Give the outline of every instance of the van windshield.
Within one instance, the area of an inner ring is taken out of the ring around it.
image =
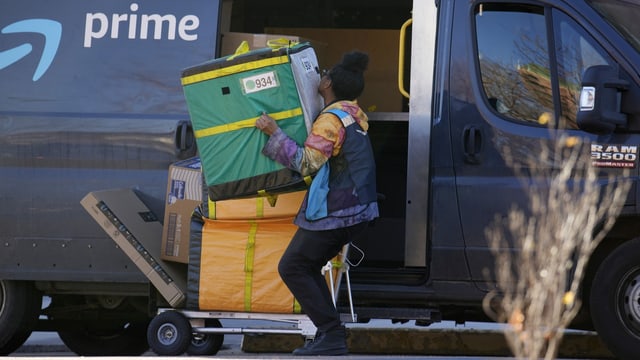
[[[640,0],[588,0],[592,7],[602,15],[604,19],[619,31],[636,50],[640,51]]]

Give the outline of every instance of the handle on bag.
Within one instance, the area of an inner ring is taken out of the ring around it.
[[[285,38],[276,38],[267,40],[267,47],[268,47],[274,50],[277,50],[284,47],[290,47],[294,46],[298,44],[298,42]],[[232,55],[227,58],[227,61],[233,60],[237,56],[247,53],[251,50],[248,42],[245,40],[240,43],[240,44]]]
[[[233,60],[236,57],[250,51],[249,43],[245,40],[240,43],[240,44],[232,55],[227,58],[227,61]]]
[[[277,38],[275,39],[271,39],[267,41],[267,46],[275,50],[285,47],[290,47],[294,46],[298,44],[298,42],[285,38]]]

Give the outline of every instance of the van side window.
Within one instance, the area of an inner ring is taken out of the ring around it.
[[[545,19],[545,9],[539,6],[519,4],[480,4],[476,9],[475,17],[478,58],[483,88],[487,101],[495,111],[507,118],[532,124],[545,125],[554,117],[554,91],[560,108],[558,128],[577,129],[576,119],[577,109],[581,86],[581,78],[584,70],[593,65],[613,65],[614,61],[610,57],[583,28],[567,15],[555,9],[551,12],[553,20],[553,27],[547,27]],[[554,30],[553,44],[548,43],[548,28]],[[556,68],[551,69],[550,64],[557,64]],[[550,52],[550,47],[556,51]],[[552,57],[555,53],[555,62]]]
[[[559,91],[562,113],[560,127],[577,129],[576,118],[581,86],[581,76],[587,68],[596,65],[614,65],[614,61],[610,57],[583,28],[565,14],[559,11],[553,11],[557,62],[558,62]]]
[[[553,112],[553,99],[551,89],[550,65],[544,8],[537,6],[515,4],[481,4],[476,8],[475,21],[476,25],[478,57],[482,82],[487,100],[494,110],[506,117],[532,124],[543,124]]]

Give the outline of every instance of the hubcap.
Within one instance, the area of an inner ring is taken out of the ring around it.
[[[171,345],[176,341],[177,335],[177,328],[172,324],[167,323],[160,326],[157,332],[157,338],[161,344],[166,346]]]
[[[640,335],[640,269],[635,269],[626,279],[622,288],[623,294],[622,299],[620,299],[623,319],[627,326],[637,334],[635,335]]]
[[[192,337],[191,341],[192,345],[197,346],[201,346],[207,342],[207,336],[206,334],[195,333],[191,335],[193,336]]]

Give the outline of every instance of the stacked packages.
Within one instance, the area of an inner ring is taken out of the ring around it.
[[[307,184],[299,174],[282,166],[263,155],[260,151],[269,138],[253,125],[262,112],[269,114],[287,134],[302,145],[314,119],[322,107],[322,100],[317,91],[320,79],[317,59],[313,48],[305,43],[273,49],[266,48],[221,58],[184,70],[181,77],[202,164],[204,198],[191,223],[191,235],[188,265],[187,308],[203,310],[280,313],[293,313],[301,311],[295,300],[280,278],[277,269],[278,261],[296,230],[293,219],[303,200]]]
[[[265,198],[255,198],[210,202],[195,214],[191,226],[191,237],[187,307],[205,310],[281,313],[294,313],[300,310],[292,295],[279,277],[277,265],[280,258],[297,228],[293,223],[293,217],[297,212],[304,196],[304,191],[278,195],[274,205]]]
[[[304,142],[314,119],[321,110],[323,103],[317,91],[320,79],[317,59],[313,48],[305,43],[276,49],[266,48],[218,59],[184,70],[182,76],[182,82],[195,134],[210,199],[215,201],[233,198],[256,196],[263,193],[280,193],[305,188],[306,184],[299,174],[282,166],[260,153],[268,138],[255,127],[255,121],[263,113],[270,115],[286,133],[300,144]]]

